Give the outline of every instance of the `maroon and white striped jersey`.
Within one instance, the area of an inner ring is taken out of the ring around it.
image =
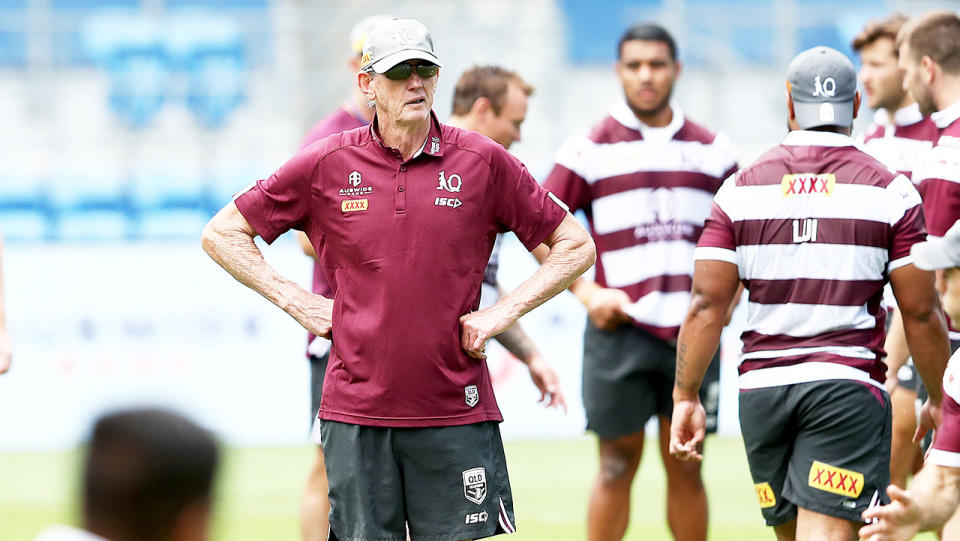
[[[679,107],[672,103],[673,119],[667,127],[653,128],[641,123],[624,101],[618,101],[607,117],[594,127],[589,136],[576,135],[568,138],[557,152],[555,166],[543,185],[575,211],[583,208],[591,227],[598,254],[595,279],[602,287],[618,288],[627,293],[632,302],[625,308],[637,326],[665,340],[675,340],[688,306],[693,272],[693,251],[709,212],[712,199],[724,179],[736,169],[735,151],[728,137],[713,132],[685,118]]]
[[[927,226],[930,236],[942,237],[949,227],[960,218],[960,101],[943,110],[932,114],[931,118],[940,131],[936,144],[924,157],[914,171],[914,181],[920,184],[920,189],[924,196],[924,205],[927,221]]]
[[[749,292],[747,321],[742,335],[743,347],[739,367],[741,388],[757,388],[820,380],[843,379],[858,380],[881,387],[885,377],[883,351],[885,311],[881,307],[882,291],[890,272],[911,262],[910,246],[925,239],[924,217],[920,197],[910,180],[889,170],[873,158],[854,147],[852,139],[842,134],[813,131],[793,131],[777,146],[763,154],[757,162],[728,178],[715,197],[713,208],[695,254],[696,260],[718,260],[737,264],[743,285]]]
[[[943,395],[941,408],[942,420],[935,433],[935,438],[929,454],[926,460],[941,466],[960,468],[960,349],[951,358],[946,369],[942,382]]]
[[[857,140],[857,146],[892,170],[903,174],[909,178],[919,161],[932,146],[937,137],[938,129],[931,119],[922,116],[918,104],[914,104],[897,110],[892,116],[884,109],[877,110],[874,115],[874,121]]]

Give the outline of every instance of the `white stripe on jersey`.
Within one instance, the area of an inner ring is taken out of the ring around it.
[[[809,355],[820,353],[854,358],[867,359],[876,359],[876,353],[864,347],[854,346],[817,346],[819,347],[791,348],[779,350],[767,350],[745,353],[741,353],[740,358],[740,362],[753,359],[765,359],[792,356]]]
[[[717,260],[739,265],[738,255],[736,251],[717,247],[699,247],[694,250],[694,260]]]
[[[678,188],[639,188],[616,193],[597,198],[592,203],[594,233],[600,235],[654,223],[684,223],[702,226],[711,209],[714,194],[694,188],[676,187]]]
[[[930,450],[925,462],[930,462],[939,466],[958,468],[960,468],[960,453],[941,450],[934,448]]]
[[[797,279],[801,278],[848,281],[859,280],[881,280],[887,267],[888,259],[888,250],[884,248],[861,246],[812,243],[796,243],[798,244],[760,245],[745,245],[737,247],[737,257],[739,264],[741,277],[748,279],[778,280]]]
[[[713,143],[707,144],[696,141],[684,141],[652,142],[645,140],[626,141],[614,143],[595,143],[585,136],[579,135],[567,138],[556,153],[556,162],[577,174],[591,184],[601,179],[638,172],[660,171],[701,173],[713,177],[721,177],[735,165],[735,156],[727,137],[718,134]]]
[[[848,184],[836,184],[832,195],[809,195],[784,197],[781,184],[753,186],[735,186],[735,177],[728,178],[714,199],[732,221],[817,218],[853,219],[895,224],[901,219],[906,211],[921,203],[920,196],[909,179],[899,174],[887,188],[875,186]]]
[[[902,171],[912,172],[919,164],[922,158],[932,147],[932,141],[920,140],[894,136],[892,134],[896,128],[892,126],[888,126],[885,137],[876,137],[858,146],[864,151],[879,161],[890,170],[895,172]],[[918,182],[914,177],[914,183]]]
[[[855,306],[840,306],[821,304],[812,304],[790,303],[788,308],[783,304],[760,304],[749,302],[746,328],[761,334],[770,335],[784,335],[796,337],[809,337],[838,330],[851,329],[870,329],[876,327],[876,318],[868,313],[865,305]]]
[[[771,387],[826,380],[854,380],[869,384],[886,392],[884,386],[870,378],[867,372],[842,364],[826,362],[807,362],[794,365],[754,369],[739,376],[740,389],[751,389]]]
[[[693,263],[692,256],[695,244],[684,240],[654,242],[636,245],[625,248],[603,252],[600,257],[607,286],[614,288],[623,287],[641,282],[647,279],[659,276],[680,275],[691,275],[693,271]]]
[[[914,182],[918,183],[928,178],[945,180],[960,183],[960,149],[950,146],[939,146],[939,144],[927,153],[914,170],[913,175]]]
[[[622,306],[623,310],[632,317],[635,321],[652,326],[666,328],[679,327],[687,313],[691,293],[687,291],[671,292],[667,293],[655,291],[642,297],[635,302]]]

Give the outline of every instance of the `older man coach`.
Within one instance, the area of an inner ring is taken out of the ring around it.
[[[404,540],[408,527],[411,539],[449,540],[474,539],[515,531],[512,500],[498,424],[501,418],[482,353],[487,340],[512,325],[522,315],[564,289],[596,259],[588,232],[504,149],[484,136],[440,124],[431,109],[440,66],[428,29],[415,20],[397,19],[379,24],[366,39],[357,84],[377,109],[371,125],[327,137],[301,151],[267,179],[258,181],[217,214],[203,231],[204,249],[239,281],[266,297],[319,337],[335,335],[319,415],[330,486],[332,540]],[[543,242],[551,248],[545,263],[536,273],[489,308],[477,311],[483,272],[497,232],[512,230],[529,250]],[[269,243],[291,228],[306,232],[335,288],[333,300],[315,295],[275,272],[264,260],[252,239],[258,234]]]

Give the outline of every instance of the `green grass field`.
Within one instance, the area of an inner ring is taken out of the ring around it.
[[[214,541],[296,541],[298,537],[298,504],[301,487],[312,459],[313,447],[228,450],[215,506]],[[596,467],[595,444],[590,437],[572,441],[541,442],[512,442],[505,445],[514,493],[518,531],[513,541],[557,541],[585,539],[586,500]],[[0,453],[0,541],[30,541],[44,525],[76,522],[77,452],[44,452],[40,453]],[[735,541],[773,538],[772,532],[763,523],[739,438],[711,438],[707,443],[705,473],[711,508],[709,537],[713,541]],[[631,520],[627,540],[670,540],[666,525],[662,469],[654,442],[648,442],[647,454],[634,484]]]

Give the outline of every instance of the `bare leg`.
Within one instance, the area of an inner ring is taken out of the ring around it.
[[[328,538],[330,506],[328,496],[329,489],[322,446],[317,446],[317,454],[303,493],[300,512],[301,524],[301,532],[303,541],[324,541]]]
[[[796,541],[796,536],[797,520],[794,519],[786,523],[774,527],[774,531],[778,541]]]
[[[618,541],[623,538],[628,524],[630,503],[630,488],[642,455],[645,433],[641,432],[615,439],[599,439],[599,454],[600,462],[599,471],[592,490],[588,510],[588,541]]]
[[[916,429],[916,419],[915,402],[917,394],[905,388],[897,386],[891,394],[892,414],[892,433],[890,471],[891,483],[901,488],[905,488],[908,476],[915,472],[914,467],[920,452],[920,447],[912,441],[913,436]]]
[[[803,508],[798,508],[796,541],[856,541],[858,537],[857,530],[862,524],[822,514]]]
[[[708,519],[708,503],[700,472],[701,464],[696,462],[687,462],[678,460],[671,456],[668,449],[670,436],[670,417],[660,415],[659,420],[660,449],[667,477],[667,518],[670,529],[676,541],[702,541],[706,539]]]

